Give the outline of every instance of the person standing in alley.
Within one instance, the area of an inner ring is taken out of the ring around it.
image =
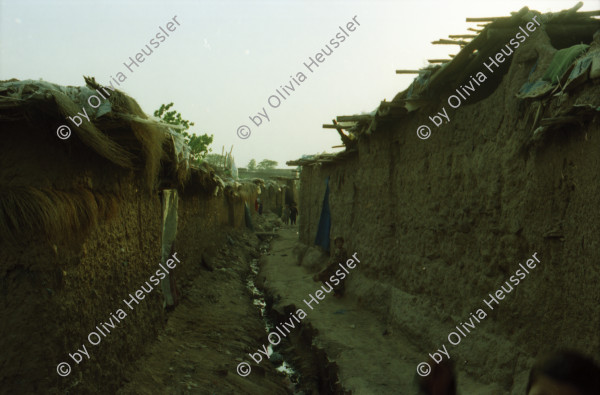
[[[295,225],[296,223],[296,218],[299,213],[295,203],[293,201],[290,208],[290,215],[291,225]]]
[[[283,209],[282,220],[286,226],[287,225],[290,224],[289,223],[291,211],[290,208],[291,207],[287,204],[286,203],[284,208]]]

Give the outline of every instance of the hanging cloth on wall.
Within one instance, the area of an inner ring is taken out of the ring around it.
[[[162,191],[162,232],[161,255],[161,260],[163,265],[172,253],[171,249],[176,237],[177,229],[178,193],[176,189],[167,189]],[[175,285],[171,280],[171,274],[167,273],[165,278],[161,280],[161,286],[164,296],[164,307],[172,307],[176,304]]]
[[[330,248],[330,238],[331,216],[329,204],[329,176],[325,179],[326,188],[324,198],[323,200],[321,213],[317,230],[317,234],[315,240],[315,245],[321,246],[325,251],[329,252]]]

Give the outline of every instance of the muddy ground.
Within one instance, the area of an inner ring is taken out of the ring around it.
[[[247,230],[230,232],[225,243],[212,257],[196,258],[197,262],[187,262],[202,267],[196,278],[180,281],[182,297],[180,305],[167,315],[167,323],[156,339],[145,351],[144,355],[127,369],[119,394],[351,394],[417,394],[415,368],[426,353],[410,336],[364,309],[349,294],[339,299],[330,294],[311,310],[304,302],[322,285],[312,280],[313,273],[326,263],[327,256],[318,256],[315,250],[298,242],[298,227],[280,226],[271,213],[260,219],[259,231],[274,232],[276,236],[268,243]],[[253,259],[260,263],[260,271],[255,280],[256,284],[266,295],[268,320],[275,325],[289,318],[290,313],[302,308],[307,315],[274,350],[279,361],[282,356],[300,378],[288,376],[275,370],[277,365],[263,359],[259,364],[252,361],[247,353],[255,353],[263,344],[268,345],[265,323],[247,285],[248,279],[255,279],[249,264]],[[504,394],[498,387],[478,382],[476,378],[467,376],[458,366],[459,387],[465,393]],[[250,363],[252,371],[247,377],[240,377],[236,372],[237,365],[244,361]],[[354,270],[361,270],[360,263]]]
[[[324,353],[328,361],[323,361],[313,355],[314,360],[300,362],[308,366],[300,367],[305,371],[312,366],[330,364],[337,373],[338,384],[330,383],[329,388],[321,387],[318,393],[391,394],[417,394],[415,377],[416,367],[428,353],[409,334],[395,328],[358,305],[357,300],[347,295],[339,299],[328,293],[318,305],[311,301],[312,311],[304,302],[323,285],[311,279],[319,263],[306,256],[315,250],[305,255],[303,266],[298,265],[298,254],[304,247],[298,243],[297,229],[282,229],[278,238],[273,241],[270,252],[261,259],[260,280],[266,292],[274,300],[273,309],[281,312],[302,309],[308,314],[302,321],[303,325],[311,327],[314,339],[304,347],[312,347],[314,354]],[[476,378],[466,376],[458,366],[458,381],[461,392],[467,394],[505,394],[496,386],[478,382]],[[347,251],[351,254],[357,252],[357,258],[361,259],[361,251]],[[362,270],[360,262],[353,271]],[[281,313],[282,318],[290,315]],[[352,270],[347,276],[353,276]],[[298,335],[300,331],[290,334]]]
[[[283,375],[276,372],[273,365],[265,363],[255,368],[249,377],[240,377],[236,372],[236,366],[243,360],[248,360],[247,353],[256,348],[266,335],[259,309],[253,305],[252,295],[246,287],[246,280],[250,274],[250,260],[259,256],[260,240],[248,231],[230,232],[226,244],[211,257],[194,257],[195,262],[186,263],[202,266],[198,276],[188,281],[179,279],[182,296],[180,305],[167,315],[167,323],[155,342],[146,349],[144,356],[131,365],[124,374],[126,379],[118,394],[289,394],[289,380]]]
[[[297,226],[281,226],[273,214],[267,214],[258,220],[257,231],[274,233],[274,238],[258,238],[255,233],[245,230],[230,231],[224,244],[210,256],[188,258],[188,265],[199,265],[198,275],[190,280],[179,279],[182,297],[180,305],[167,315],[165,327],[140,358],[126,370],[118,394],[417,394],[416,367],[428,352],[407,332],[365,309],[349,294],[339,298],[329,294],[311,309],[304,302],[322,286],[311,278],[326,263],[327,257],[299,242]],[[253,279],[267,301],[266,313],[272,325],[288,320],[290,313],[302,309],[307,315],[274,350],[277,361],[284,358],[296,375],[284,374],[276,370],[277,364],[264,359],[261,363],[254,363],[248,355],[268,343],[265,322],[248,286],[248,279]],[[456,360],[460,392],[468,394],[508,394],[499,385],[483,383],[468,374]],[[249,362],[252,370],[247,377],[240,377],[235,370],[239,362]],[[260,270],[257,276],[251,270],[251,261],[259,262]],[[348,274],[349,278],[367,262],[363,260]],[[359,259],[363,259],[360,251],[347,251]],[[520,392],[515,386],[513,393]]]

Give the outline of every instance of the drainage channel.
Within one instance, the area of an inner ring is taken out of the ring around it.
[[[246,282],[246,286],[253,296],[253,304],[259,309],[265,328],[267,334],[273,331],[276,325],[269,316],[267,309],[267,305],[264,293],[256,287],[255,280],[259,271],[259,259],[252,259],[250,265],[251,271]],[[275,369],[283,374],[288,378],[291,392],[295,394],[303,393],[299,387],[301,377],[299,372],[295,369],[286,358],[283,353],[278,352],[284,342],[282,341],[277,347],[273,347],[269,342],[267,349],[269,357],[269,361],[277,368]],[[261,255],[267,252],[269,247],[268,243],[261,243],[260,249]]]

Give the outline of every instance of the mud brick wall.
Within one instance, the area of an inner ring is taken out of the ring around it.
[[[68,244],[50,244],[42,239],[33,239],[19,247],[3,245],[2,264],[6,269],[2,277],[2,320],[0,332],[6,334],[0,339],[3,365],[0,381],[3,389],[11,393],[60,393],[69,388],[79,393],[92,393],[99,383],[114,391],[122,368],[138,354],[144,344],[153,338],[164,319],[160,294],[153,292],[132,311],[127,310],[127,317],[96,346],[90,346],[87,336],[96,326],[108,321],[117,309],[125,307],[122,301],[129,293],[137,290],[148,278],[160,261],[161,214],[159,198],[138,191],[132,186],[121,191],[119,214],[116,218],[91,230],[87,236]],[[86,357],[78,366],[68,356],[81,347],[86,344],[91,360]],[[56,373],[56,365],[62,361],[70,363],[72,370],[70,376],[63,378]]]
[[[0,330],[1,367],[0,386],[8,393],[63,393],[67,390],[83,394],[97,393],[99,387],[113,393],[123,382],[122,373],[128,364],[138,358],[145,345],[154,340],[166,319],[159,285],[130,311],[122,301],[141,287],[157,269],[160,261],[161,225],[161,204],[158,194],[143,192],[135,186],[135,178],[115,175],[125,187],[120,192],[119,212],[115,218],[92,229],[79,240],[72,240],[67,244],[50,244],[42,238],[31,238],[18,247],[2,240],[0,291],[2,300]],[[202,268],[202,256],[209,257],[224,241],[225,233],[221,230],[244,227],[243,200],[231,201],[222,194],[217,197],[210,195],[180,195],[178,233],[174,247],[182,261],[174,271],[180,292],[185,292],[184,286],[192,275]],[[124,309],[127,315],[98,345],[90,346],[87,336],[96,326],[108,321],[117,309]],[[91,359],[85,358],[78,366],[68,355],[81,347],[86,346]],[[56,364],[68,361],[72,370],[68,377],[57,376]]]
[[[587,353],[600,348],[600,268],[600,199],[598,179],[600,175],[600,128],[597,117],[582,128],[567,126],[551,133],[539,143],[529,145],[530,127],[525,121],[526,108],[512,97],[527,77],[528,68],[514,64],[501,85],[487,98],[471,105],[464,105],[451,114],[451,123],[434,131],[429,140],[420,140],[414,132],[436,108],[426,109],[398,124],[379,128],[368,138],[360,140],[358,154],[344,162],[304,167],[301,175],[300,238],[305,243],[314,243],[325,188],[324,179],[330,175],[331,236],[341,235],[346,238],[348,251],[357,251],[362,263],[349,277],[347,291],[407,335],[427,353],[448,342],[447,334],[485,304],[483,303],[536,251],[541,262],[490,314],[475,330],[450,350],[452,358],[461,362],[461,368],[486,381],[510,388],[514,378],[523,381],[531,365],[531,359],[540,352],[566,347]],[[600,105],[598,84],[587,84],[569,98],[569,103]]]

